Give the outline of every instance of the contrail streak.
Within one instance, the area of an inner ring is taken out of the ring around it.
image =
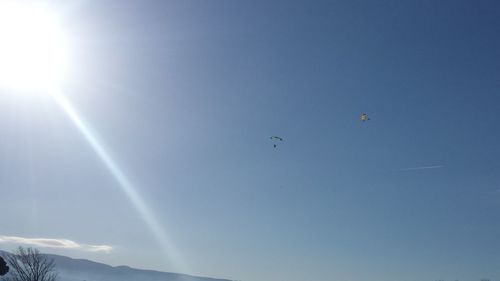
[[[135,188],[118,165],[106,151],[103,146],[98,140],[90,127],[85,123],[71,104],[60,91],[52,91],[51,94],[81,133],[109,171],[114,177],[118,184],[136,209],[140,214],[152,233],[158,241],[175,269],[184,273],[189,273],[187,268],[180,258],[172,243],[166,234],[163,227],[141,197]]]
[[[406,171],[417,170],[432,169],[436,169],[443,168],[446,166],[442,165],[436,165],[432,166],[425,166],[409,168],[401,169],[398,171]]]

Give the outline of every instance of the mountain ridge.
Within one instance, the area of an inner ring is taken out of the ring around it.
[[[59,277],[57,281],[230,281],[232,280],[198,276],[186,274],[160,271],[156,270],[134,268],[126,265],[113,266],[106,264],[86,259],[80,259],[54,254],[43,254],[54,260]],[[0,250],[0,255],[10,254],[8,252]]]

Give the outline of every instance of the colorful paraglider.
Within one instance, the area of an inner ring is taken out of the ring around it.
[[[370,119],[367,115],[366,113],[362,113],[360,117],[360,120],[364,122],[369,121]]]

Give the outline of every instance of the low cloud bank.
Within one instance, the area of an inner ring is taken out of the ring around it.
[[[107,253],[111,252],[113,248],[108,245],[99,245],[81,244],[71,240],[67,239],[38,238],[29,238],[13,236],[4,236],[0,235],[0,243],[6,244],[25,245],[39,247],[47,248],[68,249],[85,251],[90,252],[102,252]]]

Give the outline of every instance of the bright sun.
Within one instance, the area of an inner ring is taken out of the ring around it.
[[[66,66],[67,54],[64,37],[56,18],[46,7],[33,4],[20,5],[18,1],[0,1],[0,87],[6,87],[19,90],[27,90],[31,91],[46,90],[57,87],[61,80]]]

